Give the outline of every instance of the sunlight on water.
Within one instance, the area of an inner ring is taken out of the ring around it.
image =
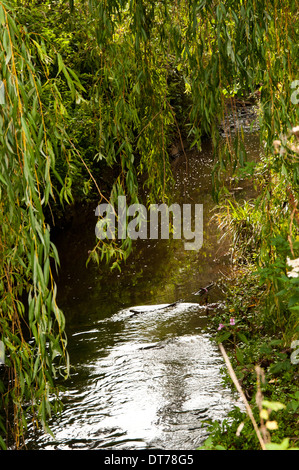
[[[180,201],[203,203],[205,216],[204,247],[198,252],[185,252],[179,244],[173,244],[167,240],[141,243],[120,274],[102,273],[94,266],[86,267],[86,256],[95,239],[91,237],[95,221],[80,220],[61,236],[60,247],[62,270],[59,280],[59,302],[65,313],[67,322],[68,347],[73,371],[62,395],[63,412],[49,423],[55,437],[29,429],[27,443],[28,449],[144,449],[148,448],[171,449],[195,449],[207,438],[206,419],[223,420],[236,403],[236,397],[223,384],[220,369],[225,365],[215,342],[205,329],[213,312],[206,309],[206,301],[219,303],[222,293],[214,288],[208,297],[194,297],[194,291],[209,284],[231,270],[226,256],[226,247],[219,243],[219,234],[208,222],[215,206],[210,196],[212,160],[210,148],[208,144],[202,153],[192,152],[188,155],[190,174],[184,176],[185,161],[176,163],[174,171],[177,176],[176,192]],[[257,151],[257,138],[248,141],[254,156]]]
[[[180,304],[172,308],[145,312],[132,317],[124,315],[131,312],[128,308],[106,320],[105,328],[110,323],[121,323],[122,327],[117,336],[116,345],[100,350],[97,358],[77,365],[74,380],[68,387],[64,397],[65,408],[59,419],[52,423],[52,430],[55,436],[54,442],[46,435],[39,438],[39,447],[65,449],[82,448],[136,449],[140,448],[193,449],[200,444],[205,436],[203,421],[207,419],[223,419],[232,407],[235,401],[230,391],[223,387],[220,372],[223,363],[216,346],[207,333],[201,331],[203,325],[207,320],[204,307],[194,304]],[[74,334],[72,339],[79,346],[84,337],[84,345],[101,339],[103,322],[98,322],[98,327]],[[186,334],[174,336],[175,331],[183,330],[185,324]],[[188,330],[199,330],[201,334],[188,334]]]
[[[40,446],[47,448],[73,448],[85,446],[89,448],[143,448],[192,449],[201,444],[204,433],[201,427],[204,419],[221,419],[232,408],[233,402],[231,393],[222,386],[219,369],[222,365],[219,355],[209,337],[202,335],[182,337],[155,343],[125,343],[112,349],[106,357],[88,365],[89,373],[83,387],[71,389],[65,395],[66,407],[60,418],[52,427],[55,437],[54,443],[44,437],[40,439]]]

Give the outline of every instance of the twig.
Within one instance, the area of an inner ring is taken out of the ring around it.
[[[177,305],[180,301],[177,301],[170,304],[167,304],[163,306],[157,307],[153,306],[153,309],[149,311],[153,311],[154,311],[166,309],[170,307],[173,307]],[[131,317],[137,314],[143,313],[142,310],[136,310],[137,307],[133,307],[135,308],[131,308],[130,311],[130,312],[134,313],[129,317]],[[148,313],[149,310],[147,310]]]
[[[172,107],[168,101],[167,100],[167,104],[169,107],[175,121],[176,125],[179,135],[181,146],[182,149],[185,157],[186,165],[186,172],[188,173],[189,170],[188,159],[185,149],[182,139],[182,138],[179,126],[174,112]]]
[[[150,118],[150,120],[143,128],[139,133],[136,138],[135,141],[137,141],[140,136],[144,131],[151,123],[162,111],[163,107],[163,102],[161,108],[155,115],[151,120]]]
[[[194,295],[202,295],[206,293],[208,293],[208,291],[216,284],[213,282],[207,286],[200,289],[196,292],[192,294]]]
[[[92,179],[99,194],[101,198],[101,200],[103,199],[109,204],[110,204],[114,211],[114,209],[112,205],[109,201],[102,193],[94,177],[88,167],[80,153],[75,146],[71,140],[69,138],[69,142],[78,156],[81,160],[86,169],[89,174],[90,178]]]
[[[255,431],[261,446],[262,450],[266,450],[266,447],[261,435],[258,427],[256,422],[249,404],[244,394],[232,367],[230,361],[222,344],[223,343],[219,343],[219,348],[222,354],[228,369],[230,375],[233,382],[243,401],[245,405],[248,415],[250,418],[252,422]]]
[[[187,299],[180,299],[176,301],[175,302],[158,307],[154,305],[153,304],[153,309],[150,311],[153,311],[167,309],[170,307],[173,307],[180,303],[186,302]],[[209,291],[215,284],[213,281],[212,283],[196,292],[191,293],[191,295],[203,295]],[[134,313],[131,316],[144,312],[141,310],[136,310],[137,307],[134,307],[129,310]]]

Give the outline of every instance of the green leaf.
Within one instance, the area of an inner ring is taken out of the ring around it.
[[[221,334],[221,335],[217,337],[217,342],[223,342],[230,338],[232,334],[230,331],[228,331]]]
[[[7,183],[2,174],[0,172],[0,180],[3,184],[7,185]]]
[[[280,444],[276,443],[267,443],[266,446],[267,450],[287,450],[289,447],[289,438],[285,438]]]
[[[243,353],[241,349],[237,347],[236,350],[236,354],[237,360],[238,360],[240,364],[244,364],[244,357]]]
[[[57,75],[59,75],[62,70],[65,69],[65,65],[64,64],[60,53],[57,53],[58,67],[58,71]]]
[[[289,360],[285,360],[287,361],[281,361],[271,365],[269,369],[270,373],[276,374],[281,372],[290,370],[291,366],[291,364]]]
[[[2,5],[0,5],[0,21],[1,25],[5,25],[5,15],[4,10]]]
[[[7,450],[7,447],[2,437],[0,435],[0,446],[3,450]]]
[[[286,407],[285,405],[279,402],[272,402],[267,400],[263,400],[262,402],[262,406],[265,406],[263,407],[268,408],[274,411],[278,411],[282,409],[285,409]]]
[[[245,336],[246,335],[240,332],[237,332],[237,335],[239,339],[243,342],[247,344],[249,343],[247,337]]]

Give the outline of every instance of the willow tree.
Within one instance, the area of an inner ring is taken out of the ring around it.
[[[273,142],[278,135],[285,134],[298,123],[298,108],[293,99],[298,75],[298,14],[295,1],[246,0],[242,1],[174,0],[90,0],[65,2],[11,2],[13,8],[0,1],[0,140],[1,241],[0,276],[0,328],[6,354],[6,367],[1,369],[2,414],[0,423],[3,430],[5,413],[9,423],[13,422],[15,440],[18,447],[28,414],[46,426],[52,406],[59,402],[48,400],[56,390],[55,379],[58,373],[68,374],[68,366],[64,316],[56,302],[56,287],[52,271],[59,263],[58,253],[51,239],[48,215],[57,201],[71,202],[79,171],[83,186],[96,188],[96,196],[100,202],[104,197],[115,206],[118,195],[126,195],[130,202],[138,202],[140,195],[137,176],[141,174],[146,185],[149,202],[171,199],[172,177],[168,149],[174,135],[181,141],[183,136],[200,148],[202,135],[210,136],[215,147],[214,195],[221,198],[222,172],[230,166],[247,168],[241,131],[220,146],[218,125],[235,101],[261,90],[260,118],[261,136],[268,156],[262,173],[269,176],[263,182],[262,211],[269,223],[263,227],[265,236],[260,258],[265,263],[271,240],[278,220],[288,244],[298,228],[296,222],[299,173],[296,156],[291,148],[279,153],[274,153]],[[102,239],[92,251],[91,257],[100,263],[104,256],[117,263],[129,254],[131,247],[130,239],[113,245]],[[104,165],[116,171],[109,194],[103,192],[97,170]],[[276,200],[282,194],[294,202],[277,219],[277,203],[272,197],[274,193]],[[92,129],[92,145],[87,154],[82,136],[86,128]],[[77,43],[72,42],[78,31],[81,35]],[[41,21],[34,23],[35,12]],[[13,408],[14,420],[8,418]],[[275,193],[278,186],[282,193]]]
[[[51,240],[49,224],[45,220],[45,208],[56,198],[64,199],[66,187],[54,167],[57,155],[67,160],[69,151],[65,148],[64,116],[62,112],[63,106],[54,80],[48,80],[48,70],[50,59],[43,46],[26,32],[26,28],[17,22],[13,11],[1,1],[0,6],[0,94],[1,98],[0,111],[0,271],[0,336],[5,354],[5,367],[0,365],[0,387],[1,395],[0,424],[2,432],[8,424],[9,436],[18,448],[28,416],[46,426],[47,418],[55,404],[50,398],[56,391],[55,379],[59,374],[68,375],[68,369],[64,316],[56,302],[56,286],[53,276],[53,269],[59,265],[59,257],[55,246]],[[69,82],[74,91],[76,85],[61,62],[61,69]],[[5,447],[4,440],[0,438],[1,445]],[[42,77],[36,70],[42,70]]]
[[[296,2],[253,1],[235,2],[180,0],[175,1],[111,0],[111,1],[89,1],[95,34],[99,66],[95,72],[95,82],[90,97],[97,111],[99,147],[95,160],[104,159],[112,165],[118,164],[122,167],[112,192],[112,201],[120,194],[126,193],[135,203],[138,196],[136,172],[146,175],[149,199],[161,200],[170,197],[172,180],[168,155],[168,146],[175,132],[178,140],[184,132],[191,145],[200,148],[202,135],[209,135],[212,139],[215,151],[214,184],[214,196],[219,202],[224,184],[222,174],[228,168],[242,167],[246,170],[246,155],[241,130],[232,138],[227,138],[225,145],[219,138],[219,125],[227,113],[232,111],[237,102],[258,92],[261,98],[259,121],[261,129],[261,139],[271,162],[270,172],[278,173],[286,171],[291,193],[296,196],[298,181],[298,170],[293,156],[285,157],[277,156],[273,159],[273,141],[281,134],[287,135],[298,122],[298,109],[291,99],[298,70],[298,34]],[[175,75],[174,85],[184,84],[183,92],[188,98],[184,103],[184,124],[182,129],[177,101],[174,97],[173,79]],[[107,245],[101,241],[92,253],[96,260],[96,252],[102,254],[107,251]],[[270,234],[263,250],[268,251]],[[110,246],[109,255],[116,254]],[[269,189],[266,184],[265,195]]]

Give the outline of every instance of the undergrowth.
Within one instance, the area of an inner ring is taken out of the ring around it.
[[[287,449],[298,447],[299,432],[298,427],[299,395],[298,386],[299,372],[298,368],[299,358],[298,343],[292,339],[290,332],[279,328],[277,322],[269,320],[268,303],[268,288],[259,282],[259,277],[253,265],[236,269],[233,279],[224,282],[227,292],[225,307],[211,318],[211,329],[218,343],[222,343],[229,354],[231,363],[258,425],[266,430],[265,442],[268,448]],[[252,424],[246,412],[236,406],[223,422],[208,422],[209,437],[200,449],[233,450],[260,450],[260,445]],[[223,380],[225,384],[234,388],[226,367],[223,367]],[[262,400],[268,402],[263,412],[258,404],[258,395],[262,395]],[[257,368],[262,371],[262,381],[257,374]],[[298,332],[298,325],[293,332],[293,338]],[[268,412],[268,420],[263,419]],[[275,407],[272,403],[281,405]]]

